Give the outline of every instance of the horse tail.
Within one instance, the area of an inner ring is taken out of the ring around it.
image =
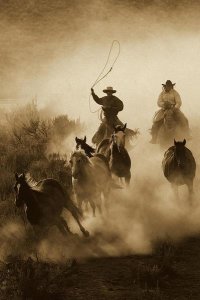
[[[83,217],[83,215],[81,211],[79,209],[74,203],[71,198],[70,201],[68,201],[67,205],[63,206],[70,211],[73,217],[77,220]]]

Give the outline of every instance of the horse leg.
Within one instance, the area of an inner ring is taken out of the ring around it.
[[[102,197],[101,193],[98,193],[96,197],[97,201],[96,200],[96,205],[101,215],[102,212],[101,203],[102,198],[100,197]]]
[[[89,202],[93,212],[93,216],[95,217],[95,204],[93,200],[94,199],[89,199]]]
[[[80,211],[82,212],[82,203],[83,201],[79,195],[76,196],[77,200],[77,204]]]
[[[130,184],[131,176],[131,172],[129,172],[128,175],[125,176],[125,180],[126,186],[129,186]]]
[[[189,200],[192,201],[193,199],[194,193],[193,186],[193,182],[194,181],[190,180],[185,184],[187,184],[189,195]]]
[[[109,201],[110,203],[110,187],[108,186],[106,190],[103,192],[104,200],[104,206],[107,212],[108,212],[109,208],[109,203],[110,205]]]
[[[175,198],[179,200],[178,186],[176,184],[172,183],[171,186],[175,196]]]
[[[80,221],[77,214],[72,211],[72,213],[71,211],[72,215],[76,221],[80,229],[84,236],[88,237],[89,236],[89,232],[84,228],[80,222]]]
[[[66,221],[60,216],[57,221],[56,224],[57,227],[61,233],[65,236],[70,233],[71,234],[72,234],[70,230]]]
[[[86,201],[85,204],[85,209],[88,213],[89,208],[88,207],[88,201]]]

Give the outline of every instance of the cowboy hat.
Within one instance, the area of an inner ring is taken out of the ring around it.
[[[161,84],[164,86],[172,86],[172,87],[177,83],[172,83],[171,80],[167,80],[165,84]]]
[[[102,91],[105,93],[109,92],[116,93],[116,90],[113,90],[113,87],[108,87]]]

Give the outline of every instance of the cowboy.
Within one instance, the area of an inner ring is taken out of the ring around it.
[[[169,108],[174,108],[175,116],[176,119],[183,129],[184,127],[189,133],[189,128],[188,121],[184,115],[180,110],[182,103],[181,99],[179,94],[174,88],[175,83],[172,83],[171,80],[167,80],[165,84],[162,84],[163,88],[163,90],[160,94],[157,103],[160,108],[161,106],[161,110],[157,111],[154,117],[153,124],[151,130],[152,138],[150,142],[151,143],[156,144],[158,132],[163,122],[165,110]]]
[[[112,88],[114,87],[108,87],[102,91],[107,94],[103,98],[99,98],[94,92],[94,90],[95,89],[91,88],[91,93],[93,98],[96,103],[102,106],[104,117],[97,131],[93,137],[91,141],[95,144],[99,144],[102,140],[104,137],[107,124],[110,128],[114,129],[112,128],[117,125],[122,125],[123,127],[123,124],[119,119],[117,116],[118,112],[123,110],[124,104],[123,106],[123,102],[120,99],[113,95],[117,91]]]

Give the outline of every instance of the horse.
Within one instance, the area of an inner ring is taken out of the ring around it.
[[[124,178],[127,185],[129,185],[131,177],[131,160],[127,150],[125,147],[125,141],[126,133],[125,135],[126,123],[124,126],[116,125],[118,126],[114,127],[114,131],[110,139],[106,139],[102,141],[97,149],[97,152],[105,155],[109,162],[109,166],[111,171],[113,175],[115,175],[121,179]]]
[[[196,163],[192,153],[186,146],[185,148],[186,142],[185,138],[182,142],[174,140],[174,146],[171,147],[165,152],[164,157],[162,162],[162,166],[164,175],[171,184],[178,198],[178,186],[185,185],[187,185],[189,193],[189,197],[193,195],[193,181],[195,176],[196,168]]]
[[[105,116],[103,119],[102,114],[101,114],[100,118],[102,122],[98,130],[95,134],[92,139],[93,145],[94,143],[97,149],[100,144],[100,143],[106,139],[110,139],[111,136],[113,132],[113,127],[116,126],[116,127],[119,126],[123,127],[125,125],[115,116]],[[131,150],[133,147],[132,142],[135,137],[137,138],[137,137],[139,133],[139,129],[134,129],[134,130],[127,128],[126,129],[126,146],[128,150]]]
[[[163,148],[169,147],[173,141],[173,139],[177,139],[179,140],[183,139],[186,134],[188,138],[190,134],[185,132],[189,129],[187,129],[187,124],[182,125],[178,117],[177,109],[174,106],[167,104],[163,116],[163,122],[158,132],[158,136],[157,139],[159,145]],[[185,120],[185,124],[187,122],[186,118]]]
[[[76,146],[76,150],[79,150],[80,147],[83,151],[84,149],[85,154],[89,157],[92,157],[94,155],[95,151],[95,149],[86,143],[86,137],[85,135],[84,139],[83,139],[76,137],[75,138]]]
[[[104,195],[105,205],[109,198],[110,189],[111,183],[111,176],[109,168],[107,164],[100,158],[95,156],[90,158],[86,156],[86,154],[82,151],[74,151],[71,155],[70,161],[69,162],[71,166],[72,171],[72,175],[74,179],[73,183],[79,209],[82,209],[82,203],[85,202],[86,204],[89,203],[91,207],[93,212],[93,216],[95,216],[96,205],[101,213],[101,196]]]
[[[81,224],[80,221],[81,213],[77,207],[73,203],[67,191],[64,191],[62,187],[58,181],[52,178],[44,179],[40,181],[34,185],[29,181],[26,178],[24,173],[19,176],[16,172],[15,176],[16,182],[14,188],[16,196],[15,197],[15,206],[20,207],[26,206],[26,215],[27,219],[32,226],[41,230],[45,230],[52,226],[56,225],[60,232],[64,235],[71,233],[66,221],[61,215],[64,208],[70,211],[72,215],[76,221],[82,233],[86,236],[90,235]]]

